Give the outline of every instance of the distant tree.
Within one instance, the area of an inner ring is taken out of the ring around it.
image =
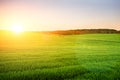
[[[50,31],[45,33],[56,34],[67,35],[71,35],[84,34],[91,34],[100,33],[107,34],[120,33],[120,31],[119,31],[112,29],[78,29],[74,30],[68,30],[54,31]]]

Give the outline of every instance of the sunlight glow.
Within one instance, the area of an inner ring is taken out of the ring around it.
[[[11,31],[12,31],[18,34],[19,33],[21,33],[25,30],[23,30],[23,26],[19,25],[13,25],[11,29]]]

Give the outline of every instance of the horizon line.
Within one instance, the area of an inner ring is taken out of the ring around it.
[[[97,29],[103,30],[101,29],[113,30],[120,31],[120,29],[107,28],[77,28],[75,29],[62,29],[50,30],[24,30],[24,32],[40,32],[53,31],[63,31],[76,30],[94,30],[92,29],[99,30]],[[0,31],[10,31],[12,30],[6,29],[0,29]]]

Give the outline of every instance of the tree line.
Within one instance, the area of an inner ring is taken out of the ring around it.
[[[44,33],[55,34],[67,35],[71,35],[84,34],[93,34],[97,33],[104,34],[109,34],[120,33],[120,31],[118,31],[114,29],[78,29],[74,30],[64,30],[52,31],[48,31]]]

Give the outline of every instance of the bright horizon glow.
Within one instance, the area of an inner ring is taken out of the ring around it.
[[[13,25],[10,30],[17,34],[22,33],[24,30],[22,25],[20,25],[16,24],[18,25]]]
[[[20,24],[24,25],[25,30],[28,31],[46,31],[61,30],[80,29],[113,29],[120,30],[120,6],[120,0],[0,0],[0,30],[4,29],[8,30],[12,24],[20,23]],[[14,31],[18,32],[18,33],[22,31],[22,30],[15,27],[14,29],[15,29]]]

